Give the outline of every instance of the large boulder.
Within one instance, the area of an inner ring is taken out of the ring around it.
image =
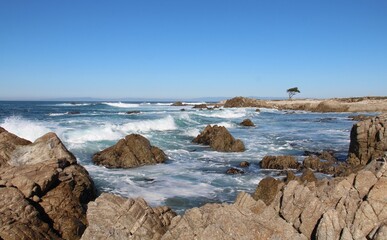
[[[95,201],[88,204],[87,218],[89,225],[82,237],[81,240],[96,239],[160,239],[168,229],[172,219],[176,215],[169,207],[163,207],[151,208],[142,198],[134,199],[126,199],[122,197],[106,193],[102,193]]]
[[[231,99],[229,99],[224,103],[224,107],[227,108],[246,107],[258,107],[267,108],[271,107],[266,103],[266,101],[254,99],[252,98],[239,97],[235,97]]]
[[[0,167],[4,166],[9,165],[8,162],[9,161],[11,157],[11,153],[18,147],[16,146],[24,146],[30,144],[31,144],[31,142],[25,139],[19,137],[5,130],[4,128],[0,127]]]
[[[200,144],[209,145],[213,149],[217,151],[224,152],[241,152],[245,151],[245,147],[242,141],[238,139],[236,140],[229,132],[225,127],[221,126],[213,125],[215,126],[208,125],[192,142]]]
[[[25,140],[20,140],[4,130],[0,134],[10,136],[13,138],[4,138],[7,142],[0,141],[0,146],[3,146],[0,152],[0,156],[7,156],[3,160],[3,165],[0,169],[0,181],[3,186],[11,187],[17,190],[17,194],[13,191],[5,191],[3,197],[10,198],[16,198],[15,202],[19,203],[31,213],[28,217],[25,213],[18,214],[18,218],[14,218],[14,221],[9,222],[5,222],[0,230],[0,236],[7,236],[7,228],[13,228],[12,232],[13,236],[20,236],[16,239],[53,239],[57,238],[70,239],[79,239],[87,225],[86,216],[86,204],[95,198],[95,189],[92,181],[87,172],[82,166],[78,165],[73,154],[67,150],[55,133],[49,133],[39,138],[33,143],[29,143]],[[37,235],[30,235],[30,232],[19,226],[26,225],[32,215],[40,220],[34,220],[31,228]],[[0,209],[0,215],[5,214],[4,209]],[[38,230],[36,226],[42,227]],[[6,239],[9,237],[2,237]]]
[[[249,127],[253,127],[256,125],[249,119],[245,119],[239,124],[242,126]]]
[[[300,167],[300,163],[298,163],[294,156],[265,156],[260,162],[259,164],[262,169],[287,169],[289,168],[296,169]]]
[[[97,153],[93,156],[93,160],[96,164],[105,166],[109,168],[131,168],[146,165],[156,164],[159,163],[163,163],[167,158],[166,154],[162,150],[157,147],[151,145],[148,139],[138,134],[131,134],[120,140],[114,145],[102,151]]]
[[[365,120],[354,124],[351,130],[351,140],[349,148],[349,157],[348,161],[351,165],[355,166],[359,165],[364,166],[373,159],[383,156],[385,151],[387,151],[387,114],[385,114],[380,116]]]

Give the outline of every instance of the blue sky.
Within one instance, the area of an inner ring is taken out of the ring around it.
[[[341,97],[375,95],[387,95],[387,1],[331,0],[286,1],[202,0],[112,1],[90,0],[42,1],[0,0],[0,99],[35,99],[67,97],[124,98],[194,98],[198,97],[237,96],[286,97],[286,89],[297,86],[302,92],[296,97]]]

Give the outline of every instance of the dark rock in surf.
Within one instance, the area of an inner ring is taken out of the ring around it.
[[[224,152],[241,152],[245,151],[245,147],[242,141],[238,139],[236,140],[228,131],[225,127],[221,126],[213,125],[215,126],[208,125],[192,142],[201,144],[208,145],[213,149],[217,151]]]
[[[131,134],[120,140],[114,145],[98,153],[93,156],[93,162],[98,165],[102,165],[109,168],[131,168],[146,165],[150,165],[159,163],[163,163],[167,158],[166,154],[162,150],[157,147],[151,145],[149,141],[144,137],[138,134]]]
[[[171,106],[185,106],[187,105],[182,103],[184,102],[178,101],[173,103],[172,102]]]
[[[134,114],[139,114],[142,112],[138,111],[128,111],[125,113],[129,115]]]
[[[241,170],[236,168],[231,168],[227,170],[226,173],[227,174],[232,174],[230,175],[237,174],[244,174],[244,171]]]
[[[194,105],[193,108],[198,109],[208,109],[208,106],[205,104],[196,104],[198,105]]]
[[[245,119],[239,124],[242,126],[249,127],[253,127],[256,125],[249,119]]]
[[[294,156],[265,156],[261,161],[259,164],[262,169],[289,169],[287,168],[297,169],[300,167],[300,163],[298,163]]]
[[[80,111],[71,111],[66,113],[69,115],[75,115],[80,114]]]
[[[240,167],[245,167],[243,168],[248,167],[250,166],[250,163],[246,161],[244,161],[239,164]]]

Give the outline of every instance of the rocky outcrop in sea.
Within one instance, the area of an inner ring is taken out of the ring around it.
[[[120,140],[114,145],[100,152],[96,153],[93,157],[93,162],[98,165],[102,165],[111,168],[131,168],[146,165],[162,163],[167,159],[166,155],[162,150],[157,147],[151,145],[148,139],[138,134],[131,134]]]
[[[225,127],[221,126],[213,125],[215,126],[208,125],[192,142],[200,144],[208,145],[214,150],[222,152],[241,152],[245,151],[244,143],[240,140],[233,137]]]

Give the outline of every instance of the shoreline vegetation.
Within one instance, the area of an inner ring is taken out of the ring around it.
[[[260,162],[261,168],[282,169],[284,177],[275,178],[269,177],[263,179],[252,194],[241,192],[232,204],[223,203],[207,204],[187,210],[183,215],[177,215],[168,206],[150,207],[143,198],[129,199],[107,193],[97,196],[93,181],[83,166],[79,165],[73,154],[69,152],[55,133],[48,133],[32,143],[0,128],[0,239],[222,239],[384,239],[387,235],[387,155],[387,97],[339,98],[325,100],[309,99],[279,100],[259,100],[251,98],[236,97],[213,105],[202,105],[196,108],[232,107],[274,108],[280,110],[297,110],[317,112],[379,112],[378,116],[365,118],[354,124],[351,130],[347,161],[339,161],[326,151],[317,153],[309,152],[303,163],[296,162],[292,156],[267,156]],[[123,142],[110,148],[109,154],[121,157],[130,156],[141,165],[149,160],[157,160],[155,147],[149,145],[147,140],[138,135],[130,146]],[[201,143],[217,146],[224,146],[221,140],[229,138],[233,144],[236,140],[224,132],[219,133],[208,128]],[[331,179],[317,179],[313,173],[320,172],[333,175]],[[175,102],[173,106],[184,106]],[[140,153],[145,154],[140,159]]]

